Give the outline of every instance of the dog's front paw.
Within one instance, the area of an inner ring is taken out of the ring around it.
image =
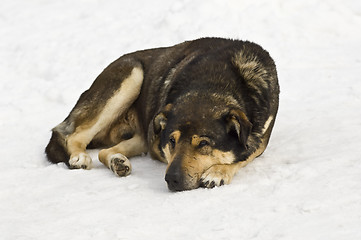
[[[131,166],[130,162],[127,157],[123,155],[118,153],[118,154],[113,155],[110,160],[110,169],[114,172],[116,176],[120,176],[120,177],[129,175],[130,174],[132,169]]]
[[[233,177],[233,175],[229,173],[229,166],[227,165],[214,165],[204,172],[201,177],[200,182],[200,186],[206,188],[212,188],[216,186],[219,186],[230,183]]]
[[[82,152],[83,153],[75,154],[71,155],[70,159],[69,160],[69,168],[74,169],[80,169],[80,168],[88,170],[91,169],[92,165],[92,160],[90,156],[86,153]]]

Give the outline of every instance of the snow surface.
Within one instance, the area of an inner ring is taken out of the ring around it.
[[[315,0],[294,1],[290,0],[229,0],[132,1],[68,0],[56,1],[34,0],[2,0],[0,10],[0,162],[0,239],[231,239],[325,239],[329,240],[361,239],[361,33],[361,1]],[[281,89],[280,109],[269,147],[263,155],[238,173],[230,185],[209,190],[205,189],[174,193],[168,191],[164,179],[165,165],[146,156],[132,159],[133,174],[125,178],[117,178],[96,160],[97,151],[91,152],[96,167],[91,170],[68,170],[62,164],[52,165],[47,162],[43,151],[50,137],[50,129],[65,118],[82,92],[87,89],[98,74],[111,62],[123,54],[137,50],[170,45],[205,36],[213,36],[235,38],[257,42],[270,52],[277,64]]]

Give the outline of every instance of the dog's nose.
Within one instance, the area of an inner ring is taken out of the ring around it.
[[[182,175],[178,172],[168,172],[165,177],[165,181],[167,182],[169,190],[174,191],[182,191],[183,189],[183,179]]]

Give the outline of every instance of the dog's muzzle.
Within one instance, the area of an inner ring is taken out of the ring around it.
[[[180,191],[185,190],[184,187],[184,179],[183,172],[181,166],[180,161],[173,161],[171,165],[169,167],[165,176],[165,181],[167,182],[169,190],[174,191]]]

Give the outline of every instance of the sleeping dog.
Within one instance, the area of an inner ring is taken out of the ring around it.
[[[171,47],[144,50],[124,55],[112,63],[98,76],[89,89],[82,94],[67,118],[53,129],[51,139],[45,150],[49,161],[56,163],[63,162],[71,169],[90,169],[93,161],[86,152],[86,148],[101,148],[98,159],[117,176],[128,176],[132,169],[129,158],[148,152],[152,158],[157,159],[167,164],[165,179],[170,190],[177,191],[194,189],[200,187],[210,188],[230,183],[235,173],[242,167],[263,153],[268,143],[277,114],[279,98],[279,87],[275,64],[268,52],[253,42],[216,38],[204,38],[192,41],[188,41]]]

